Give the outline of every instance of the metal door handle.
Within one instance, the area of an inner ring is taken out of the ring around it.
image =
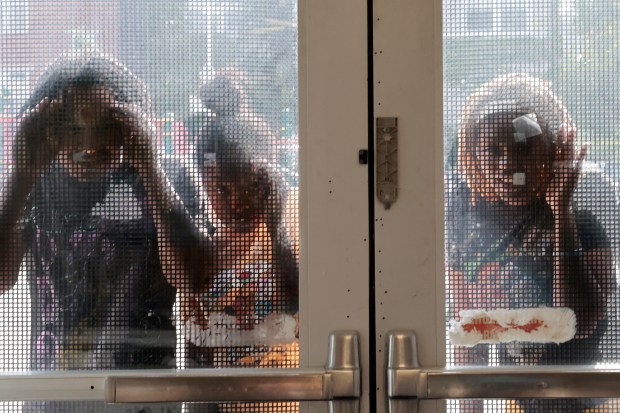
[[[418,364],[416,337],[412,330],[396,330],[388,333],[387,342],[386,385],[388,401],[388,408],[391,413],[415,411],[417,401],[439,399],[479,399],[554,398],[620,398],[620,368],[607,368],[568,366],[500,368],[496,367],[473,367],[423,368]]]
[[[343,398],[360,398],[360,389],[359,346],[357,333],[349,331],[340,331],[330,334],[328,360],[325,369],[192,369],[161,375],[146,376],[142,375],[112,375],[107,377],[105,400],[111,403],[140,403],[185,401],[198,402],[221,401],[291,401],[332,400]]]
[[[128,371],[86,371],[12,374],[0,374],[0,401],[52,400],[103,400],[109,403],[131,403],[236,401],[241,402],[264,401],[331,401],[331,411],[358,412],[361,392],[359,348],[359,334],[353,331],[337,331],[330,334],[328,359],[325,368],[307,369],[207,369]]]

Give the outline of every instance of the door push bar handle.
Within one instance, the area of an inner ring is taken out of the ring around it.
[[[359,406],[358,400],[361,393],[359,349],[359,338],[357,333],[352,331],[337,331],[330,334],[329,341],[328,360],[324,369],[219,369],[183,370],[182,374],[147,377],[141,375],[129,376],[125,375],[108,377],[105,384],[105,401],[113,403],[141,403],[164,402],[207,402],[224,401],[241,402],[264,401],[305,401],[324,400],[332,402],[332,411],[340,411],[347,405],[346,411],[359,411],[350,409],[351,404]]]
[[[395,330],[388,333],[387,340],[386,384],[388,403],[388,410],[392,413],[415,412],[417,400],[454,399],[508,399],[531,398],[620,398],[620,368],[600,368],[573,366],[546,366],[502,368],[498,367],[470,367],[424,368],[420,367],[417,356],[416,336],[412,330]]]
[[[329,335],[328,359],[325,368],[279,369],[190,369],[182,370],[33,372],[10,374],[0,374],[0,401],[58,400],[100,400],[111,403],[202,402],[306,401],[322,400],[330,401],[330,411],[341,413],[359,413],[359,400],[361,393],[359,343],[358,333],[353,331],[336,331]]]

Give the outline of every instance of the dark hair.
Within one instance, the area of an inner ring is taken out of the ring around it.
[[[241,173],[259,159],[271,160],[271,131],[263,120],[248,111],[242,111],[242,92],[225,75],[219,75],[201,87],[200,94],[203,105],[210,111],[208,115],[196,142],[196,154],[198,163],[202,165],[209,154],[218,164],[218,168],[224,172],[233,175]]]
[[[468,97],[461,113],[458,135],[458,171],[465,179],[472,193],[472,203],[478,196],[494,203],[499,198],[485,179],[480,162],[475,155],[475,149],[479,135],[480,125],[501,114],[509,114],[514,117],[529,114],[535,115],[537,121],[543,132],[543,138],[550,144],[554,144],[560,133],[574,139],[576,128],[563,104],[550,88],[549,82],[523,74],[508,74],[494,79],[482,85]],[[540,176],[541,181],[549,178]],[[540,182],[541,188],[545,186],[544,182]],[[572,147],[572,140],[567,143]]]
[[[241,109],[242,97],[241,91],[233,83],[227,76],[219,75],[212,80],[201,87],[200,92],[200,96],[204,106],[220,116],[235,116],[239,114]]]
[[[61,57],[50,65],[40,77],[34,90],[22,109],[22,113],[33,108],[45,98],[54,99],[62,97],[72,88],[79,86],[88,86],[101,85],[110,89],[118,102],[133,104],[137,105],[146,111],[150,111],[150,99],[146,85],[126,67],[112,58],[99,54],[89,54],[76,57]]]

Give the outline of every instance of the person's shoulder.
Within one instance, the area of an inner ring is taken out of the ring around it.
[[[161,158],[161,165],[167,180],[175,194],[181,202],[188,213],[194,216],[199,215],[199,188],[197,188],[197,182],[199,181],[195,175],[198,173],[195,167],[192,166],[191,160],[174,156],[166,156]]]
[[[619,228],[619,204],[616,184],[604,170],[600,164],[593,162],[587,162],[582,167],[582,172],[574,194],[573,201],[575,212],[575,219],[583,249],[587,249],[599,247],[609,247],[612,241],[618,238]]]
[[[574,203],[579,208],[584,208],[588,207],[592,209],[597,206],[602,206],[609,207],[609,205],[618,205],[618,189],[616,184],[612,178],[607,174],[601,164],[594,162],[584,162],[574,195]]]
[[[586,251],[597,248],[611,248],[611,243],[604,225],[593,211],[585,209],[575,210],[575,224],[576,224],[582,249]]]
[[[453,176],[449,176],[444,179],[444,184],[445,192],[444,190],[446,212],[451,213],[462,212],[468,209],[472,206],[472,193],[464,178],[456,174]]]
[[[448,256],[453,255],[459,256],[461,244],[466,236],[466,228],[472,217],[472,198],[471,191],[463,178],[456,175],[451,178],[446,178],[445,189],[445,237],[446,249]]]

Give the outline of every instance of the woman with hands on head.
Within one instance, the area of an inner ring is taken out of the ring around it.
[[[607,307],[614,279],[612,250],[604,229],[590,211],[573,209],[573,196],[587,148],[575,148],[576,129],[566,109],[544,81],[520,73],[498,77],[483,85],[468,97],[462,112],[458,138],[458,171],[461,177],[447,193],[446,238],[447,267],[452,306],[452,317],[457,318],[461,310],[474,309],[484,310],[551,307],[571,308],[576,316],[576,333],[573,339],[561,344],[511,342],[498,344],[498,356],[502,365],[590,364],[600,359],[599,342],[607,327]],[[579,411],[586,405],[580,400],[518,401],[524,411]],[[489,361],[488,344],[479,344],[473,347],[455,347],[454,360],[457,365],[486,365]],[[481,402],[471,401],[471,408],[481,408]]]
[[[166,283],[158,260],[152,212],[161,200],[160,190],[163,185],[150,142],[150,101],[145,85],[123,65],[107,57],[90,55],[59,59],[46,70],[21,113],[14,142],[13,163],[3,187],[0,202],[0,257],[1,286],[4,292],[15,284],[25,252],[29,252],[33,262],[28,277],[32,294],[32,323],[31,365],[33,370],[173,367],[175,339],[172,312],[174,289]]]

